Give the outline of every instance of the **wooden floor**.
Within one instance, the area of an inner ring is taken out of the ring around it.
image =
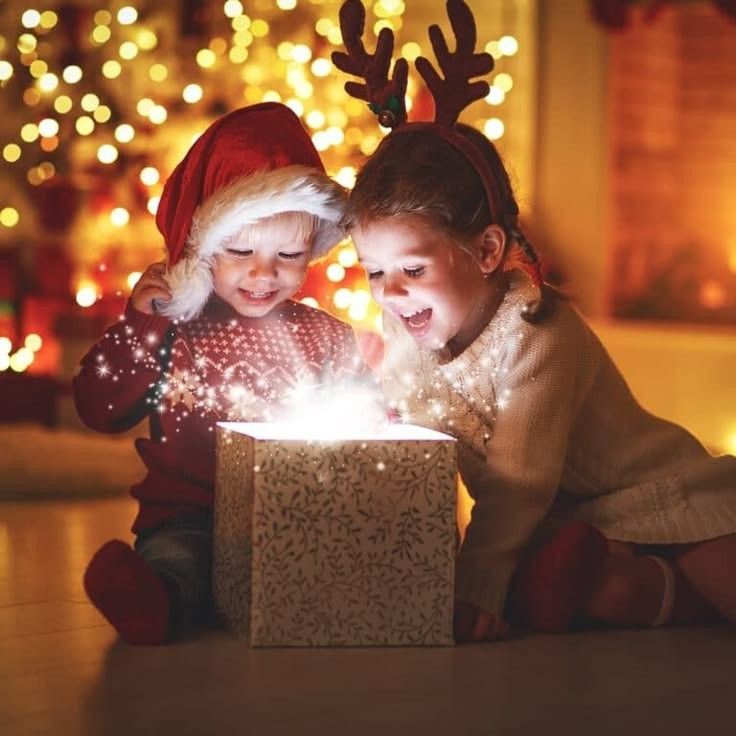
[[[555,637],[531,637],[503,643],[442,649],[252,650],[222,632],[209,633],[193,641],[160,648],[134,648],[123,645],[85,598],[80,579],[86,562],[101,543],[112,537],[126,538],[134,508],[129,500],[0,504],[0,734],[105,734],[323,734],[535,734],[668,734],[736,734],[736,631],[723,628],[589,633]]]

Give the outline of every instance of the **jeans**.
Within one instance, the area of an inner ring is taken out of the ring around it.
[[[212,567],[212,518],[210,514],[203,513],[169,521],[157,528],[140,532],[134,544],[135,551],[149,564],[163,581],[169,595],[170,607],[170,626],[173,637],[189,630],[199,628],[210,622],[213,616],[211,573]]]

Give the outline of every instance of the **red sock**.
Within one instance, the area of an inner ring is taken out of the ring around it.
[[[602,570],[604,560],[608,553],[608,543],[603,534],[591,525],[581,522],[572,522],[561,529],[555,537],[540,548],[521,564],[516,574],[511,595],[511,607],[518,622],[534,631],[550,633],[560,633],[571,629],[575,615],[580,610]]]
[[[89,563],[84,576],[84,586],[89,598],[127,643],[138,645],[155,645],[164,643],[167,639],[169,626],[169,599],[163,582],[149,565],[127,544],[119,540],[112,540],[101,547]]]

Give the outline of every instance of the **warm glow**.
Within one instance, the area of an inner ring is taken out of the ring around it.
[[[154,196],[149,199],[147,203],[147,209],[149,213],[155,216],[157,212],[158,207],[160,200],[160,196]]]
[[[314,129],[318,129],[324,126],[325,122],[325,116],[321,111],[317,110],[312,110],[306,117],[306,122],[308,126]]]
[[[84,111],[89,112],[93,112],[100,104],[100,99],[96,94],[92,93],[87,93],[82,97],[80,105]]]
[[[139,115],[147,117],[150,113],[153,108],[154,108],[155,104],[150,98],[142,98],[137,104],[136,109]]]
[[[29,9],[23,13],[21,18],[21,22],[24,27],[28,29],[32,29],[39,25],[41,19],[41,15],[38,10],[33,9]]]
[[[78,66],[74,65],[70,65],[63,70],[62,77],[64,81],[70,84],[74,84],[79,82],[83,78],[83,73],[82,69]]]
[[[40,59],[35,59],[30,65],[29,69],[30,73],[34,78],[39,79],[48,71],[48,64],[44,61]]]
[[[12,207],[4,207],[0,212],[0,225],[9,228],[15,227],[18,223],[20,218],[17,210]]]
[[[152,186],[159,182],[160,174],[158,170],[154,167],[149,166],[143,168],[140,173],[140,178],[141,182],[147,186]]]
[[[505,98],[505,92],[499,87],[495,85],[492,85],[487,96],[485,97],[485,101],[492,105],[498,105],[502,104]]]
[[[77,304],[82,307],[85,308],[92,306],[97,300],[97,290],[95,285],[88,282],[80,286],[77,291],[75,297]]]
[[[5,355],[9,354],[9,353],[12,348],[12,342],[8,337],[4,336],[0,336],[0,355]]]
[[[135,43],[130,41],[126,41],[120,45],[119,50],[119,56],[125,60],[130,60],[134,59],[137,55],[139,51],[138,47]]]
[[[727,436],[725,443],[725,451],[729,454],[736,455],[736,428]]]
[[[142,275],[142,273],[138,271],[134,271],[129,273],[127,277],[127,283],[128,287],[132,290],[135,286],[139,280]]]
[[[422,52],[419,44],[415,42],[408,42],[403,45],[401,51],[401,56],[408,60],[406,61],[412,62],[416,60],[416,58],[420,56]]]
[[[118,22],[122,25],[129,25],[134,24],[138,17],[138,13],[135,7],[127,6],[120,9],[117,14],[117,18]]]
[[[250,28],[251,33],[256,37],[263,37],[267,35],[269,31],[269,26],[266,21],[261,19],[257,19],[252,22]]]
[[[197,84],[189,84],[183,89],[182,96],[185,102],[192,104],[202,99],[203,93],[202,87]]]
[[[493,85],[498,87],[502,89],[506,94],[512,89],[513,85],[513,79],[509,74],[505,73],[500,73],[495,76],[493,81]]]
[[[224,5],[223,10],[225,15],[230,18],[235,18],[239,16],[243,13],[243,7],[239,0],[227,0]]]
[[[90,135],[94,131],[95,125],[94,121],[88,116],[82,116],[77,119],[75,126],[78,133],[83,136]]]
[[[158,42],[158,38],[154,32],[148,29],[141,29],[136,36],[136,43],[139,48],[146,51],[150,51],[156,47]]]
[[[204,68],[209,68],[213,66],[216,62],[216,54],[210,49],[202,49],[197,52],[196,56],[196,60],[198,65]]]
[[[14,144],[7,144],[3,149],[3,157],[7,162],[13,163],[19,160],[22,152],[20,146]]]
[[[116,147],[110,144],[103,144],[98,148],[97,157],[100,162],[106,164],[110,164],[116,161],[118,157],[118,151]]]
[[[122,66],[118,61],[114,60],[108,60],[103,64],[102,69],[103,76],[109,79],[115,79],[121,74],[122,70]]]
[[[21,138],[26,142],[31,142],[35,141],[39,137],[39,133],[38,126],[32,123],[26,123],[21,129]]]
[[[155,64],[150,67],[149,72],[149,76],[153,82],[160,82],[165,80],[168,75],[168,71],[166,67],[162,64]]]
[[[45,29],[50,29],[54,27],[58,21],[58,17],[56,13],[52,11],[45,11],[41,14],[40,23],[41,27]]]
[[[351,268],[356,265],[358,260],[357,253],[354,247],[349,246],[341,249],[338,254],[338,261],[345,269]]]
[[[293,10],[297,5],[297,0],[276,0],[277,5],[280,9],[285,10]]]
[[[32,333],[27,335],[24,342],[25,347],[31,351],[36,352],[41,349],[43,343],[42,339],[37,333]]]
[[[498,41],[491,41],[486,44],[485,49],[487,53],[491,54],[494,59],[497,59],[504,55],[501,52],[500,46]]]
[[[42,137],[49,138],[55,136],[59,131],[59,125],[57,121],[51,118],[46,118],[41,120],[38,126],[39,132]]]
[[[356,177],[356,172],[354,167],[350,166],[346,166],[341,168],[335,177],[336,181],[346,188],[348,189],[352,189],[355,183]]]
[[[54,90],[58,87],[59,81],[58,77],[55,74],[47,72],[40,77],[38,81],[38,85],[42,92],[50,92]]]
[[[294,47],[291,55],[293,60],[299,63],[305,64],[311,59],[312,55],[311,49],[307,46],[303,44],[299,44]]]
[[[92,34],[92,38],[94,42],[100,45],[104,44],[110,39],[111,35],[111,30],[106,26],[98,26],[94,28]]]
[[[62,114],[66,114],[72,109],[73,105],[73,101],[69,96],[65,95],[59,95],[54,102],[54,108],[58,113]]]
[[[131,125],[126,123],[118,126],[115,131],[115,137],[117,141],[123,143],[127,143],[133,140],[135,136],[135,129]]]
[[[110,216],[110,220],[113,225],[117,227],[123,227],[128,224],[130,218],[130,214],[125,208],[121,207],[116,207],[111,211]]]
[[[0,81],[5,81],[11,78],[13,74],[13,66],[8,62],[3,59],[0,63]]]
[[[325,77],[329,75],[332,70],[332,66],[331,62],[327,59],[323,58],[318,58],[313,61],[311,66],[311,70],[314,75],[318,77]]]
[[[491,140],[498,140],[503,136],[505,129],[504,122],[497,118],[491,118],[484,124],[484,134]]]
[[[500,38],[498,42],[498,46],[501,53],[506,56],[512,56],[517,53],[519,46],[518,41],[513,36],[507,35]]]
[[[168,114],[166,109],[161,105],[155,105],[148,116],[150,121],[155,124],[163,124],[167,120]]]
[[[93,117],[96,122],[103,123],[109,121],[112,115],[112,111],[107,105],[101,105],[95,109],[93,113]]]
[[[345,276],[345,269],[338,263],[332,263],[327,267],[326,271],[326,275],[329,280],[333,282],[339,282],[343,280]]]
[[[25,54],[33,52],[36,49],[37,41],[36,37],[32,34],[26,33],[18,37],[17,47],[20,53]]]
[[[337,289],[333,296],[333,304],[339,309],[344,310],[348,308],[352,302],[353,294],[351,290],[343,287],[344,288]]]

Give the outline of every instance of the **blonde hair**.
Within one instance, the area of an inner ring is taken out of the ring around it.
[[[288,211],[265,217],[245,225],[225,242],[228,243],[237,241],[249,246],[253,247],[267,240],[277,237],[286,230],[295,243],[304,243],[312,247],[314,239],[321,222],[317,216],[304,211]]]

